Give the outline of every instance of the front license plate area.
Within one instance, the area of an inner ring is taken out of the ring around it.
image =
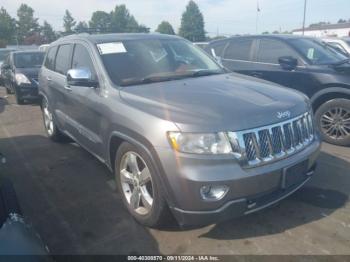
[[[308,162],[307,160],[292,166],[283,169],[282,180],[282,188],[285,189],[300,183],[306,179],[307,175]]]

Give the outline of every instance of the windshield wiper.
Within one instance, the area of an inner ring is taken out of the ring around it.
[[[203,69],[202,70],[198,70],[193,72],[191,75],[193,77],[206,76],[211,75],[222,74],[222,71],[215,70]]]
[[[124,86],[134,85],[139,84],[146,84],[150,83],[159,82],[169,81],[185,77],[183,76],[178,76],[174,75],[176,76],[152,76],[141,78],[129,79],[123,80],[121,85]]]

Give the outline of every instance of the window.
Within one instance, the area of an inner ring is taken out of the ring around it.
[[[231,40],[228,47],[226,48],[224,56],[225,59],[241,60],[246,61],[250,61],[251,59],[251,54],[253,39],[234,39],[236,40]]]
[[[221,57],[225,46],[226,46],[227,42],[228,41],[222,41],[219,43],[211,45],[209,48],[206,48],[207,52],[211,55],[213,55],[212,50],[213,48],[215,52],[215,54],[216,56]]]
[[[20,52],[14,54],[14,63],[17,68],[28,68],[41,67],[43,62],[44,56],[44,52]]]
[[[54,70],[54,66],[55,58],[57,50],[57,46],[50,48],[47,54],[45,62],[45,66],[47,69]]]
[[[55,69],[55,71],[61,74],[66,75],[68,70],[70,69],[71,63],[71,53],[72,45],[67,45],[61,45],[58,50],[56,58]]]
[[[259,48],[257,60],[259,62],[275,64],[279,64],[279,58],[283,56],[290,56],[295,58],[299,58],[298,57],[297,53],[285,44],[279,41],[275,40],[265,39],[261,39],[263,40],[260,40]]]
[[[76,44],[74,48],[74,52],[72,60],[72,68],[85,68],[89,69],[92,74],[93,81],[94,80],[96,80],[96,72],[94,68],[93,63],[91,59],[90,55],[88,51],[84,46],[80,44]]]

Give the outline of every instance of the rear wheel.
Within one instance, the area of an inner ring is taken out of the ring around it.
[[[124,203],[131,215],[141,224],[151,227],[158,227],[163,225],[168,221],[170,214],[169,210],[161,189],[160,183],[151,162],[146,154],[135,146],[129,143],[125,142],[119,147],[115,161],[115,175],[117,186],[122,197]]]
[[[346,146],[350,145],[350,100],[346,99],[333,99],[321,105],[316,111],[315,116],[321,135],[324,141],[337,145]]]
[[[49,106],[48,102],[45,97],[42,100],[42,112],[44,125],[47,135],[52,141],[59,142],[66,142],[70,139],[66,136],[59,130],[54,122],[54,119]]]

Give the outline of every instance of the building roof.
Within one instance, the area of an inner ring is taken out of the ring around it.
[[[310,27],[305,28],[305,31],[315,31],[320,30],[337,29],[345,29],[350,28],[350,22],[348,22],[346,23],[328,24],[321,25],[317,25]],[[293,30],[293,32],[300,32],[304,30],[302,28],[300,29]]]

